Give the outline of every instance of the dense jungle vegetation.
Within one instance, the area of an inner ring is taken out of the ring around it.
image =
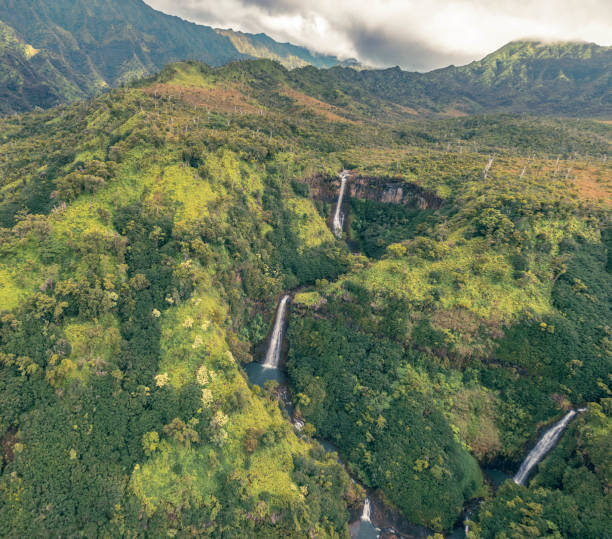
[[[359,510],[365,495],[347,471],[415,523],[443,533],[461,521],[466,502],[484,500],[472,517],[470,537],[567,537],[600,539],[611,528],[612,344],[612,233],[610,221],[612,127],[601,121],[487,115],[425,121],[375,96],[363,101],[347,95],[326,99],[315,70],[288,71],[267,60],[212,68],[192,62],[169,65],[158,76],[77,104],[0,120],[0,536],[61,536],[348,537],[349,514]],[[273,386],[250,386],[241,367],[259,358],[281,294],[296,290],[291,308],[287,367],[297,415],[307,422],[302,434],[293,428]],[[495,491],[481,471],[491,466],[514,472],[539,432],[572,407],[588,405],[526,487],[508,481]],[[348,199],[345,238],[335,239],[328,227],[343,167],[352,170],[351,180],[377,178],[372,197]],[[394,204],[384,196],[388,183],[420,195]],[[316,435],[335,443],[343,461],[320,447]]]

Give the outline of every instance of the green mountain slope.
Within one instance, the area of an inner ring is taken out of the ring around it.
[[[249,388],[241,368],[265,338],[279,292],[322,275],[332,279],[346,266],[347,253],[337,245],[311,201],[294,193],[284,175],[302,170],[303,164],[268,144],[275,156],[265,163],[256,157],[265,146],[254,142],[252,129],[227,130],[224,111],[199,110],[200,121],[212,120],[214,124],[183,138],[194,117],[191,103],[175,103],[169,96],[156,98],[150,89],[112,93],[88,104],[25,117],[13,117],[2,124],[3,168],[3,218],[1,267],[0,437],[2,478],[0,482],[0,535],[38,536],[51,528],[59,535],[185,535],[215,537],[259,537],[296,536],[347,537],[348,506],[361,500],[334,455],[327,456],[314,441],[299,438],[279,409],[277,393]],[[304,213],[313,218],[305,234],[294,226]],[[26,222],[38,229],[25,232],[25,243],[19,247],[18,232]],[[18,275],[29,257],[35,266],[24,280]],[[37,300],[62,296],[60,303],[43,307]],[[293,257],[286,256],[288,243],[292,244]],[[160,112],[154,127],[149,120]]]
[[[342,85],[342,90],[356,98],[370,95],[423,112],[433,112],[452,115],[491,112],[527,112],[573,116],[609,116],[612,109],[612,47],[602,47],[591,44],[564,43],[548,45],[535,42],[513,42],[482,60],[462,67],[450,67],[424,74],[404,72],[398,68],[379,71],[355,71],[336,68],[330,70]]]
[[[35,106],[47,107],[100,93],[106,89],[150,74],[177,60],[198,60],[215,67],[236,60],[258,57],[274,60],[289,68],[303,68],[306,74],[296,76],[304,92],[332,105],[343,106],[346,96],[375,113],[380,109],[394,109],[394,114],[451,115],[493,112],[524,112],[573,116],[609,116],[612,109],[612,48],[582,43],[545,44],[527,41],[513,42],[480,61],[461,67],[450,67],[429,73],[408,73],[397,68],[384,70],[354,70],[354,61],[342,62],[334,57],[315,54],[302,47],[276,42],[264,34],[254,35],[197,25],[154,10],[141,0],[52,0],[0,0],[0,11],[3,33],[12,35],[11,42],[19,41],[40,51],[27,58],[17,51],[5,52],[0,60],[0,68],[7,83],[0,98],[0,112],[24,111]],[[315,71],[311,66],[330,69]]]
[[[529,41],[511,43],[480,61],[458,68],[432,74],[432,79],[441,84],[452,84],[451,90],[478,104],[481,108],[494,107],[509,110],[529,109],[537,105],[540,112],[551,113],[572,114],[582,116],[610,110],[612,103],[612,47],[601,47],[595,44],[566,42],[549,44]]]
[[[272,58],[292,67],[310,64],[326,67],[340,63],[336,58],[310,54],[306,49],[287,44],[280,44],[263,35],[256,36],[216,30],[155,11],[141,0],[0,0],[0,21],[22,40],[44,53],[44,57],[56,68],[40,67],[41,57],[29,62],[16,62],[12,57],[3,59],[2,69],[14,78],[24,79],[24,91],[19,99],[5,98],[2,103],[4,111],[21,110],[35,106],[47,107],[62,101],[70,101],[78,97],[96,95],[106,88],[153,73],[172,61],[188,59],[198,60],[214,66],[221,65],[233,60],[257,57]],[[37,80],[40,87],[48,89],[37,93],[29,92],[30,80]],[[58,76],[63,79],[63,84],[58,84]]]
[[[398,106],[374,96],[368,100],[330,93],[315,69],[288,71],[272,61],[235,62],[215,69],[193,62],[173,64],[152,78],[86,102],[0,120],[0,535],[41,536],[51,529],[59,536],[347,537],[350,514],[358,515],[365,493],[349,480],[346,469],[377,499],[416,524],[442,532],[462,523],[465,504],[482,497],[482,509],[471,517],[473,532],[492,539],[509,528],[514,534],[599,539],[610,529],[609,454],[612,278],[610,216],[612,127],[602,122],[498,115],[451,119],[401,121]],[[297,416],[306,423],[301,434],[291,425],[274,384],[263,388],[249,383],[242,366],[261,358],[280,295],[295,290],[287,333],[289,389]],[[580,416],[528,486],[504,485],[497,493],[482,478],[490,464],[514,472],[539,431],[570,409],[587,404],[590,411]],[[346,204],[346,238],[336,239],[329,229],[343,167],[352,169]],[[318,434],[338,446],[344,466],[312,438]],[[395,118],[386,124],[371,117],[378,105]]]
[[[288,43],[278,43],[265,34],[251,34],[229,30],[223,30],[217,29],[218,33],[228,37],[239,52],[254,58],[263,58],[277,61],[287,68],[303,67],[309,65],[319,68],[327,68],[339,65],[348,66],[360,66],[356,60],[349,60],[341,61],[336,57],[314,53],[305,48]]]
[[[37,106],[46,107],[98,94],[109,88],[157,71],[170,62],[185,59],[202,61],[214,67],[236,60],[258,57],[274,60],[289,68],[302,68],[305,74],[296,75],[302,91],[334,106],[344,106],[347,96],[363,110],[367,108],[382,119],[391,108],[394,117],[412,114],[454,116],[465,114],[496,112],[545,114],[571,116],[609,116],[612,109],[612,48],[583,43],[543,43],[528,41],[513,42],[483,59],[461,67],[452,66],[429,73],[408,73],[397,68],[382,70],[357,70],[350,68],[355,62],[341,62],[335,57],[319,55],[287,43],[278,43],[263,34],[254,35],[197,25],[156,11],[140,0],[77,0],[0,0],[0,19],[3,34],[9,35],[0,63],[0,70],[5,81],[0,98],[0,112],[24,111]],[[37,55],[23,56],[25,43],[37,50]],[[316,71],[311,66],[330,69]]]
[[[83,98],[85,95],[77,85],[66,77],[66,73],[70,71],[67,65],[57,58],[44,51],[40,51],[19,39],[13,29],[0,22],[0,114],[5,114],[17,111],[25,111],[31,109],[34,105],[47,108],[57,105],[69,99]]]

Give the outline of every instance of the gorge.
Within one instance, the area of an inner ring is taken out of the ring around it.
[[[508,536],[601,539],[611,530],[609,451],[612,429],[611,370],[612,230],[610,226],[612,124],[582,116],[578,119],[497,113],[483,104],[474,114],[454,101],[442,102],[430,116],[412,81],[397,71],[287,70],[270,61],[242,61],[215,68],[187,60],[166,66],[161,73],[77,104],[0,118],[0,537],[18,537],[103,537],[343,538],[371,532],[370,538],[445,536],[460,539],[464,533],[484,539]],[[557,70],[576,47],[519,45],[466,70],[507,89],[521,69],[538,81],[539,102],[563,104],[569,83]],[[83,21],[68,1],[37,0],[77,26]],[[574,59],[584,74],[595,61],[605,72],[604,55],[589,59],[593,46]],[[607,87],[591,79],[603,102]]]

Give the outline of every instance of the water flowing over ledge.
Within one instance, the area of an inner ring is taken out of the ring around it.
[[[345,169],[340,175],[341,182],[341,186],[338,200],[332,224],[333,230],[335,236],[340,239],[342,237],[344,222],[344,216],[341,210],[346,190],[347,183],[350,173]]]
[[[380,530],[371,522],[372,514],[372,507],[370,498],[368,496],[364,503],[363,511],[353,536],[357,539],[378,539],[380,536]]]
[[[371,503],[369,498],[366,498],[364,505],[363,512],[361,518],[361,520],[367,522],[371,522]]]
[[[286,317],[287,307],[290,297],[289,295],[285,295],[281,300],[278,307],[273,331],[270,342],[263,365],[264,368],[269,369],[278,369],[281,354],[283,339],[283,330]]]
[[[545,432],[536,445],[528,454],[514,478],[514,482],[520,485],[524,485],[529,475],[533,469],[544,457],[549,451],[555,447],[571,420],[579,413],[585,412],[587,408],[569,411],[558,423]]]

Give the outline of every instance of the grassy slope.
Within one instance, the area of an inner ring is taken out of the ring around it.
[[[194,507],[209,506],[215,497],[221,498],[219,480],[230,472],[234,481],[245,482],[245,496],[265,500],[258,509],[258,523],[290,517],[295,531],[306,525],[298,513],[304,510],[325,533],[333,534],[332,528],[307,508],[309,504],[295,479],[293,459],[307,455],[312,446],[298,439],[282,416],[275,401],[250,391],[229,348],[242,353],[257,342],[248,342],[248,333],[237,337],[246,309],[257,307],[252,301],[266,300],[262,315],[272,316],[275,293],[284,288],[287,275],[274,260],[246,250],[240,253],[242,267],[236,274],[237,245],[225,244],[218,235],[228,230],[228,241],[262,246],[273,254],[275,246],[259,234],[274,228],[265,222],[275,217],[262,204],[271,186],[264,167],[229,149],[197,155],[207,168],[202,174],[184,162],[182,127],[170,128],[170,111],[159,122],[158,139],[151,142],[137,137],[149,130],[147,116],[155,113],[154,99],[140,91],[131,91],[92,103],[88,109],[71,109],[39,119],[41,141],[51,130],[60,145],[70,137],[76,121],[82,128],[70,155],[57,172],[60,176],[80,162],[86,167],[94,160],[114,156],[114,172],[101,190],[77,195],[64,209],[25,222],[3,241],[2,286],[8,301],[2,309],[16,309],[47,280],[58,282],[69,277],[78,283],[87,283],[92,271],[103,277],[104,295],[112,298],[126,286],[133,270],[114,249],[106,253],[106,246],[119,238],[115,223],[121,210],[136,205],[165,212],[172,207],[173,242],[196,249],[191,255],[177,253],[169,262],[175,274],[185,274],[193,289],[187,297],[167,296],[162,304],[156,304],[160,327],[159,366],[149,365],[153,376],[162,375],[161,382],[143,377],[149,393],[169,392],[194,391],[197,370],[205,365],[210,380],[201,387],[209,393],[193,419],[207,421],[207,409],[223,409],[228,422],[209,440],[187,447],[162,434],[163,423],[153,428],[162,438],[159,449],[127,471],[129,487],[116,498],[116,518],[123,518],[122,499],[135,495],[150,517],[179,509],[185,502]],[[121,362],[121,336],[117,328],[124,323],[121,312],[112,307],[101,316],[64,316],[54,324],[70,344],[71,354],[48,363],[41,372],[58,391],[84,391],[101,369],[120,379],[131,377]],[[308,199],[295,197],[285,183],[278,184],[289,214],[308,214],[314,221],[293,234],[297,251],[314,250],[332,237]],[[19,435],[26,451],[11,464],[16,471],[33,457],[27,448],[33,443],[27,430]],[[244,440],[247,435],[257,439],[267,432],[277,433],[253,454],[245,450]],[[192,243],[206,219],[214,219],[217,232],[208,232],[210,244]],[[248,298],[240,284],[240,274],[268,285],[265,291],[252,284],[256,297]],[[187,125],[192,113],[180,103],[173,119]],[[34,210],[46,212],[55,201],[46,196]],[[249,220],[237,223],[229,217],[237,210],[249,214]],[[15,529],[26,530],[16,510],[11,521]],[[22,187],[8,183],[5,187],[19,199]],[[38,501],[33,493],[24,497],[34,504],[22,510],[34,510]],[[3,505],[6,518],[20,503]],[[237,399],[236,412],[228,412],[227,403]],[[232,235],[228,228],[240,226],[239,236]],[[337,531],[342,532],[345,522],[339,521]],[[28,490],[35,486],[27,483],[20,488]],[[3,421],[3,434],[11,426]],[[321,461],[321,469],[334,467]],[[182,82],[187,73],[176,75]],[[12,137],[11,145],[22,143]],[[159,239],[167,245],[172,238]],[[21,140],[32,149],[31,141]]]
[[[350,389],[335,381],[327,397],[321,392],[327,372],[310,365],[321,378],[314,386],[292,367],[301,412],[331,438],[325,414],[340,408],[357,383],[364,392],[353,411],[362,422],[340,446],[352,467],[369,486],[382,487],[389,499],[417,521],[442,529],[452,525],[464,499],[479,491],[467,450],[483,461],[502,457],[516,463],[539,423],[549,421],[571,402],[600,399],[605,393],[606,341],[600,328],[610,284],[602,262],[610,173],[601,156],[609,151],[610,129],[602,124],[502,117],[449,120],[436,123],[408,122],[369,126],[367,104],[348,98],[333,115],[302,96],[287,97],[319,82],[307,69],[299,80],[270,62],[238,63],[215,71],[195,64],[180,64],[165,70],[157,80],[80,106],[4,121],[3,150],[1,287],[19,321],[45,307],[39,286],[74,279],[106,306],[99,313],[78,295],[44,323],[72,346],[50,358],[44,345],[29,352],[38,368],[4,357],[7,383],[46,388],[54,410],[68,408],[97,383],[97,372],[104,370],[121,400],[133,393],[159,407],[157,399],[190,403],[181,420],[195,419],[200,442],[186,443],[164,428],[175,415],[139,427],[162,438],[158,448],[147,458],[139,438],[128,442],[139,448],[118,461],[108,505],[110,525],[139,530],[138,512],[143,508],[155,529],[198,527],[189,508],[198,508],[219,527],[257,525],[260,534],[278,517],[331,530],[314,497],[304,497],[302,486],[317,491],[316,499],[342,499],[343,479],[319,491],[305,479],[295,459],[310,447],[289,432],[274,402],[249,390],[236,367],[264,337],[278,293],[319,280],[317,290],[300,295],[292,330],[293,361],[301,368],[317,357],[308,324],[335,324],[336,332],[388,348],[392,368],[377,364],[370,373],[388,394],[372,392],[358,362],[344,364],[333,341],[319,354],[352,380]],[[299,178],[333,175],[343,166],[354,166],[368,175],[399,176],[438,193],[445,201],[441,211],[378,260],[349,256],[324,225],[329,208],[308,198]],[[34,478],[25,473],[46,446],[34,443],[39,400],[30,403],[5,401],[1,410],[3,434],[18,426],[19,450],[5,468],[2,487],[13,526],[23,526],[44,500],[33,493]],[[150,361],[130,367],[124,341],[136,322],[159,337]],[[416,415],[410,451],[375,441],[404,428],[394,412],[403,408]],[[228,508],[257,506],[259,521],[218,510],[215,499]],[[493,144],[498,156],[487,182],[481,178],[484,167]],[[216,376],[201,387],[194,377],[202,364]],[[227,496],[225,480],[245,488],[240,500]],[[70,463],[69,446],[54,441],[53,463],[63,454]],[[226,426],[211,428],[217,407],[229,418]],[[395,463],[401,461],[411,476],[397,484]],[[577,319],[589,312],[584,327],[563,325],[563,317]],[[526,151],[536,156],[520,181]],[[333,514],[335,530],[343,530],[341,507]],[[585,335],[576,350],[569,348],[567,336],[575,337]],[[104,175],[95,160],[107,162],[102,184],[87,177]],[[14,346],[10,332],[2,335],[4,352]],[[159,257],[159,274],[147,267],[149,257]],[[430,447],[440,462],[433,462],[417,448]],[[524,133],[545,131],[555,134],[530,140]],[[137,252],[124,251],[122,237],[139,247]],[[246,450],[246,438],[259,440],[255,453]],[[64,300],[53,286],[42,295]],[[152,283],[151,293],[141,283],[140,273]],[[316,470],[331,466],[317,456]],[[199,407],[202,388],[212,392]],[[10,414],[17,409],[26,415],[22,421]],[[42,217],[23,217],[22,208]],[[74,311],[72,300],[87,305]],[[71,521],[64,529],[83,528]]]

